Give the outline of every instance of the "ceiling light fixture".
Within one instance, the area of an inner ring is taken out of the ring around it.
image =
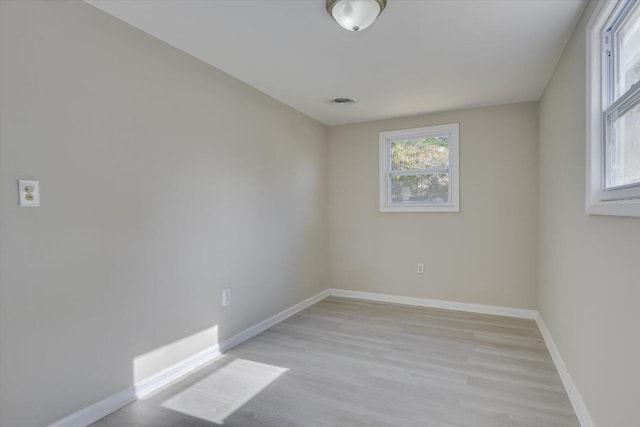
[[[326,0],[326,8],[328,12],[340,26],[350,31],[359,31],[364,29],[371,25],[384,9],[388,0]]]

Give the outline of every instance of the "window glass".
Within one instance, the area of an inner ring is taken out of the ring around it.
[[[640,103],[625,113],[620,116],[614,116],[610,119],[612,122],[610,129],[611,134],[608,140],[606,156],[606,187],[609,188],[633,184],[640,183]]]
[[[435,202],[445,202],[449,200],[449,174],[424,174],[422,175],[400,175],[391,177],[392,182],[391,193],[392,202],[396,203]]]
[[[640,8],[636,5],[635,9],[628,15],[616,33],[615,38],[616,42],[617,68],[617,73],[615,81],[615,100],[630,89],[632,85],[640,81]]]
[[[604,108],[604,161],[603,165],[604,175],[601,185],[602,191],[606,193],[601,196],[606,199],[625,199],[633,195],[627,190],[623,190],[619,187],[640,186],[640,95],[635,85],[640,79],[640,8],[637,3],[622,3],[611,16],[613,43],[607,54],[608,68],[614,72],[610,74],[605,73],[603,77],[603,88],[612,92],[608,98],[612,103]],[[604,34],[605,50],[609,34]]]
[[[444,169],[449,167],[449,147],[448,136],[435,136],[437,137],[419,138],[402,140],[391,142],[391,167],[392,171],[427,169]]]

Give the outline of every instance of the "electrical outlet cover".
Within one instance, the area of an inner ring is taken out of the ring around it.
[[[227,306],[231,304],[231,288],[224,288],[222,291],[222,306]]]

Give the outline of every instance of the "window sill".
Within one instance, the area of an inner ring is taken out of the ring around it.
[[[604,215],[617,216],[636,217],[640,217],[640,199],[632,199],[630,200],[604,201],[595,201],[587,205],[587,213],[593,215]]]
[[[455,205],[422,206],[388,206],[380,206],[380,212],[387,213],[413,213],[417,212],[430,213],[428,212],[435,213],[441,212],[444,213],[459,212],[459,206]]]

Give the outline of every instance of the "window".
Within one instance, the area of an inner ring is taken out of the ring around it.
[[[597,214],[640,216],[640,3],[636,0],[619,0],[599,4],[587,28],[588,101],[587,120],[588,124],[587,171],[587,212]]]
[[[379,141],[380,157],[380,212],[459,212],[459,125],[456,123],[443,125],[395,131],[381,132]]]

